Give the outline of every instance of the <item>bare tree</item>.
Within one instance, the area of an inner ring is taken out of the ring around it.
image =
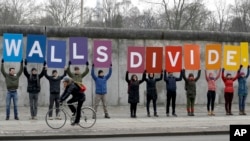
[[[59,26],[76,26],[80,24],[80,10],[81,12],[80,0],[49,0],[48,3],[45,4],[45,8],[44,10],[48,16],[52,17],[54,19],[54,23]]]

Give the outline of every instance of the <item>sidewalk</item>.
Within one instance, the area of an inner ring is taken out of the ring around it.
[[[19,107],[19,121],[14,120],[13,113],[13,109],[11,109],[11,116],[9,121],[5,120],[5,107],[0,107],[0,140],[9,139],[48,138],[88,137],[128,136],[165,135],[202,134],[214,134],[229,133],[229,124],[250,124],[250,106],[246,107],[248,115],[246,116],[238,116],[238,105],[232,105],[234,116],[225,116],[224,104],[220,104],[215,107],[215,112],[216,116],[207,116],[206,105],[195,105],[195,116],[191,117],[187,116],[185,105],[181,106],[177,105],[176,109],[178,117],[166,117],[164,106],[158,106],[158,111],[159,117],[146,117],[146,108],[142,106],[138,106],[137,118],[135,119],[130,118],[129,110],[129,106],[109,106],[108,108],[111,118],[112,119],[104,119],[102,107],[99,107],[98,111],[96,124],[91,129],[84,129],[78,126],[71,126],[69,119],[63,128],[59,129],[52,129],[47,126],[44,119],[46,113],[48,109],[47,107],[38,107],[38,120],[29,120],[29,107]]]

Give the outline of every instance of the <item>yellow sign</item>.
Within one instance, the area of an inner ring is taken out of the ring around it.
[[[241,63],[241,47],[239,46],[225,45],[224,48],[223,61],[223,65],[226,70],[230,70],[233,71],[238,70],[239,67]]]
[[[240,43],[241,49],[241,63],[243,66],[244,67],[248,67],[249,61],[247,60],[249,60],[248,56],[249,58],[248,51],[248,42],[242,42]]]

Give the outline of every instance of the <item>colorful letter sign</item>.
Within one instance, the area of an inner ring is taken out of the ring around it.
[[[43,63],[45,59],[46,51],[46,36],[42,35],[28,35],[27,38],[27,45],[26,54],[26,58],[28,62],[41,63]]]
[[[223,65],[226,70],[238,70],[238,67],[239,69],[241,59],[240,54],[241,53],[240,50],[241,49],[240,46],[236,46],[226,45],[224,47],[224,53],[223,64],[225,65]]]
[[[206,56],[205,60],[206,64],[206,68],[207,70],[211,70],[220,69],[221,67],[221,44],[209,44],[207,45],[206,46]]]
[[[6,62],[20,62],[22,59],[23,41],[22,41],[23,39],[23,35],[21,34],[3,34],[3,57]]]
[[[94,44],[93,57],[93,61],[96,67],[106,68],[110,67],[110,65],[112,62],[112,44],[111,40],[94,40]]]
[[[88,60],[88,42],[87,38],[83,37],[72,37],[70,38],[69,39],[69,57],[72,64],[77,64],[81,65],[86,63]]]
[[[184,49],[185,69],[190,70],[199,70],[200,68],[200,61],[201,63],[200,56],[200,49],[199,45],[193,44],[186,44],[185,46],[184,44]]]
[[[142,73],[144,70],[144,64],[145,52],[145,48],[143,47],[128,47],[128,55],[127,60],[128,58],[127,65],[127,70],[131,73]]]
[[[66,41],[52,40],[48,40],[48,44],[47,61],[48,67],[53,68],[63,68],[65,67],[66,55]]]
[[[180,46],[169,46],[165,47],[165,69],[169,72],[180,72],[182,68],[182,47]]]
[[[148,73],[160,73],[162,70],[163,69],[162,66],[163,63],[162,62],[163,58],[162,60],[163,54],[163,48],[161,47],[147,47],[146,50],[146,69]]]

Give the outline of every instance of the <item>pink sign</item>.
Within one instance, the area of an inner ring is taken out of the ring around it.
[[[145,59],[145,48],[143,47],[134,47],[130,46],[132,47],[128,47],[127,64],[127,69],[129,72],[130,73],[141,73],[143,72],[145,68],[145,63],[144,65]]]
[[[110,40],[94,40],[94,45],[93,56],[93,60],[95,67],[104,68],[109,68],[111,63],[112,63],[112,41]]]

